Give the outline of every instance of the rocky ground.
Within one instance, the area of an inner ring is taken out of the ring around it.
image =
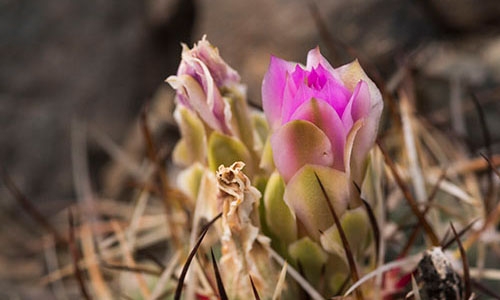
[[[270,53],[292,60],[304,62],[307,50],[319,44],[334,64],[339,65],[351,60],[350,48],[366,63],[374,66],[387,84],[404,62],[413,76],[417,96],[417,106],[444,129],[468,141],[473,150],[480,151],[483,144],[477,113],[471,107],[470,93],[475,93],[487,112],[486,119],[491,131],[493,145],[497,150],[500,139],[500,104],[500,2],[493,0],[474,1],[470,0],[440,1],[357,0],[353,1],[262,0],[248,1],[213,0],[157,0],[61,1],[1,0],[0,5],[0,164],[10,175],[21,189],[45,215],[51,215],[74,200],[71,153],[71,129],[76,119],[102,131],[120,144],[126,140],[140,110],[156,92],[167,76],[174,73],[180,57],[180,42],[191,43],[205,34],[248,84],[250,101],[256,105],[260,104],[260,83],[268,63]],[[51,297],[39,288],[29,288],[44,271],[44,266],[32,260],[26,260],[25,255],[36,257],[35,245],[25,241],[40,232],[1,184],[0,186],[0,218],[4,223],[0,232],[1,245],[8,245],[0,250],[0,298],[18,295],[25,298]],[[96,175],[109,158],[101,150],[90,144],[91,168]],[[458,104],[468,112],[458,119],[448,112]],[[94,176],[94,185],[100,182],[99,176]]]

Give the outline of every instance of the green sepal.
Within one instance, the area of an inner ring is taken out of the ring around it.
[[[264,146],[268,138],[269,133],[269,129],[267,121],[264,114],[261,112],[252,112],[251,116],[254,132],[254,149],[260,153],[264,150]]]
[[[268,137],[264,145],[261,158],[259,165],[260,169],[264,170],[267,174],[268,174],[272,173],[275,169],[274,161],[273,156],[272,145],[271,147],[270,137]]]
[[[309,236],[315,241],[319,240],[320,232],[329,229],[334,223],[334,219],[326,198],[325,192],[330,202],[331,206],[339,218],[343,215],[347,207],[350,194],[349,187],[350,183],[349,179],[345,173],[331,168],[317,165],[306,165],[300,169],[291,179],[287,184],[284,196],[284,200],[292,210],[298,219],[303,225]],[[318,180],[319,179],[325,191],[323,191]]]
[[[191,199],[196,200],[198,197],[201,181],[206,169],[199,163],[195,163],[186,169],[180,172],[177,178],[177,183],[180,189]]]
[[[237,161],[243,161],[246,165],[245,172],[251,179],[255,171],[254,170],[253,165],[249,151],[241,141],[230,136],[215,131],[209,136],[208,147],[208,161],[209,167],[212,171],[216,171],[220,165],[230,166]]]
[[[231,121],[231,126],[236,136],[246,145],[247,149],[252,150],[254,146],[254,139],[252,123],[251,117],[249,111],[246,100],[242,95],[238,92],[233,91],[225,96],[224,99],[230,106],[232,116]]]
[[[268,229],[272,232],[272,234],[278,238],[277,242],[284,247],[295,241],[297,238],[297,228],[295,216],[286,204],[283,199],[285,188],[285,183],[279,173],[275,171],[270,177],[268,181],[264,195],[265,218]]]
[[[327,262],[328,257],[326,253],[322,250],[320,245],[309,238],[305,237],[289,245],[289,254],[293,261],[297,266],[300,264],[301,269],[304,273],[305,278],[310,282],[316,287],[320,281],[324,267]]]
[[[340,221],[344,232],[346,236],[353,254],[356,259],[361,259],[371,241],[371,225],[370,223],[364,207],[359,207],[355,209],[347,210],[342,217]],[[345,258],[345,251],[336,225],[333,225],[321,235],[320,241],[323,248],[329,253]]]
[[[178,105],[174,113],[174,116],[179,126],[181,134],[181,140],[178,142],[173,151],[173,161],[181,165],[186,166],[193,164],[195,162],[206,163],[206,144],[207,144],[205,127],[203,123],[194,112],[180,105]]]

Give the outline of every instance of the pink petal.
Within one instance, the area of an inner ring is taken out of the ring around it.
[[[328,138],[332,146],[333,162],[333,168],[344,171],[344,147],[347,131],[335,110],[327,103],[325,101],[312,98],[301,105],[292,116],[290,120],[303,120],[308,121],[314,124],[324,132]]]
[[[192,76],[186,75],[182,75],[178,76],[170,76],[167,81],[178,93],[182,95],[189,100],[190,105],[199,115],[202,120],[206,122],[208,126],[215,130],[222,131],[221,125],[218,119],[214,115],[206,100],[206,95],[204,91],[200,85]]]
[[[335,79],[340,80],[339,74],[338,73],[322,55],[320,52],[319,46],[309,51],[307,57],[307,69],[310,70],[313,68],[317,68],[319,66],[317,65],[322,65]]]
[[[318,97],[328,102],[335,110],[340,117],[342,115],[351,96],[351,92],[342,85],[341,81],[331,78],[326,83],[319,96]]]
[[[350,177],[351,173],[351,161],[354,144],[357,135],[361,129],[364,125],[364,119],[360,119],[355,122],[350,130],[347,135],[346,140],[344,147],[344,159],[345,171]]]
[[[363,103],[356,109],[352,108],[352,116],[361,117],[359,116],[364,115],[363,125],[355,137],[350,161],[351,175],[355,182],[360,184],[363,178],[364,172],[366,168],[366,158],[370,150],[373,146],[377,135],[379,123],[383,107],[383,101],[380,92],[372,80],[368,77],[359,64],[357,60],[345,65],[337,69],[346,87],[354,91],[360,80],[367,83],[369,94],[369,100],[368,113],[363,112],[366,108],[367,104]],[[359,98],[364,99],[366,96]],[[361,100],[362,102],[366,100]]]
[[[262,85],[262,105],[272,131],[281,125],[281,116],[283,96],[287,79],[287,74],[291,73],[295,67],[296,63],[291,63],[281,59],[272,56],[270,62],[269,68],[264,77]]]
[[[369,114],[370,104],[370,95],[368,85],[365,81],[361,80],[356,86],[342,116],[342,121],[347,128],[352,128],[353,123]]]
[[[375,106],[382,102],[382,97],[379,90],[375,84],[366,74],[360,65],[358,60],[354,60],[354,61],[348,64],[342,66],[336,69],[341,79],[344,84],[350,91],[354,91],[355,87],[359,82],[361,80],[365,81],[368,85],[370,93],[371,101],[371,107]]]
[[[305,101],[312,97],[313,93],[306,85],[302,84],[297,85],[295,82],[296,79],[291,78],[298,72],[295,72],[291,74],[287,73],[285,87],[282,99],[281,115],[281,124],[284,124],[290,121],[290,118],[294,111]],[[305,95],[306,92],[309,95]]]
[[[353,125],[347,136],[344,151],[344,163],[346,167],[345,171],[347,175],[351,180],[350,190],[352,195],[349,204],[352,209],[361,205],[362,205],[362,202],[358,192],[356,190],[356,186],[353,181],[361,188],[364,176],[363,175],[365,170],[364,163],[365,161],[366,163],[367,151],[359,161],[363,164],[359,165],[357,160],[353,156],[353,152],[358,150],[353,148],[356,140],[361,130],[365,125],[363,118],[356,121]]]
[[[288,182],[300,168],[307,164],[313,164],[327,166],[333,165],[333,158],[332,149],[330,141],[323,131],[312,123],[301,120],[296,120],[288,123],[278,129],[271,137],[271,144],[273,151],[273,156],[276,167],[286,182]]]
[[[182,59],[177,72],[177,77],[189,75],[200,84],[206,96],[205,100],[214,117],[218,120],[219,126],[215,127],[208,125],[229,135],[232,132],[230,122],[231,116],[227,113],[230,109],[228,104],[222,98],[219,91],[219,84],[237,84],[239,80],[239,75],[225,63],[219,55],[217,49],[211,45],[207,40],[203,39],[191,49],[183,44]],[[188,103],[188,107],[193,108],[198,111],[202,108],[195,108],[191,99],[180,94],[179,99],[182,103]]]
[[[194,55],[202,61],[208,68],[215,82],[218,87],[228,86],[240,83],[240,78],[239,74],[226,63],[219,54],[219,52],[217,48],[209,43],[205,36],[204,36],[192,50]]]
[[[371,102],[369,86],[365,81],[361,80],[356,87],[355,91],[352,97],[352,109],[351,113],[353,120],[358,120],[365,117],[369,114],[370,110],[370,106]]]
[[[351,92],[342,86],[341,82],[337,80],[321,66],[316,69],[314,69],[310,72],[305,72],[302,70],[297,70],[290,76],[298,78],[297,73],[301,73],[302,79],[287,80],[282,110],[282,123],[285,123],[289,121],[296,110],[304,103],[312,98],[320,99],[330,104],[334,109],[338,115],[342,115],[345,108],[351,95]],[[296,82],[298,82],[298,86],[296,88]]]
[[[367,155],[374,145],[377,137],[379,122],[383,106],[381,104],[371,108],[369,115],[363,119],[363,125],[355,137],[354,142],[350,165],[351,167],[351,177],[359,186],[362,182],[366,168],[366,163]]]
[[[192,59],[198,59],[201,63],[207,67],[217,87],[229,86],[238,84],[240,81],[240,75],[226,63],[219,54],[218,49],[214,46],[203,36],[202,40],[198,41],[191,50],[187,45],[182,44],[182,59],[177,75],[185,75],[185,74],[193,76],[198,80],[202,78],[196,78],[195,73],[201,74],[201,71],[199,65],[193,64]]]

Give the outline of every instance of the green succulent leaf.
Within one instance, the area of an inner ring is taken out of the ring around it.
[[[371,234],[370,223],[364,207],[357,207],[359,208],[349,210],[345,212],[341,219],[341,224],[346,236],[354,256],[359,259],[369,245],[371,240]],[[321,246],[328,252],[337,255],[341,257],[345,257],[344,249],[342,243],[337,227],[334,225],[321,234]]]
[[[271,147],[270,137],[268,137],[264,145],[261,158],[260,160],[259,167],[263,170],[268,174],[272,173],[275,169],[274,161],[273,156],[272,145]]]
[[[208,147],[208,158],[209,168],[215,172],[220,165],[230,166],[237,161],[243,161],[246,165],[246,173],[251,179],[253,175],[253,164],[250,153],[244,144],[239,140],[230,136],[215,131],[209,136]]]
[[[192,199],[197,199],[200,187],[201,181],[206,169],[200,163],[196,163],[181,172],[178,176],[177,182],[181,190],[188,196]]]
[[[269,129],[267,121],[263,113],[255,111],[251,113],[252,122],[254,130],[254,139],[255,143],[254,148],[259,149],[260,149],[261,152],[267,140],[269,133]]]
[[[300,169],[291,179],[287,184],[284,195],[284,200],[292,210],[298,219],[303,225],[309,235],[312,239],[317,241],[320,236],[320,231],[325,231],[335,223],[332,215],[326,198],[317,179],[321,180],[332,206],[338,217],[342,216],[346,210],[349,199],[350,181],[345,173],[328,167],[313,165],[306,165]]]
[[[297,228],[295,216],[286,204],[283,199],[285,188],[285,184],[278,172],[274,172],[269,179],[264,195],[264,203],[266,215],[265,215],[268,228],[279,241],[285,245],[288,245],[297,239]]]
[[[252,123],[246,100],[241,94],[236,92],[232,92],[224,98],[229,104],[232,113],[231,124],[232,129],[234,130],[237,137],[246,145],[249,150],[253,149],[254,145],[254,137],[253,132]]]
[[[326,134],[318,127],[314,124],[310,122],[302,120],[293,120],[279,128],[271,135],[271,143],[273,150],[273,156],[276,167],[286,182],[289,182],[294,175],[306,164],[317,165],[332,167],[334,160],[334,155],[331,142]]]
[[[289,245],[289,253],[291,258],[298,264],[300,263],[303,272],[306,279],[314,285],[318,284],[320,280],[323,266],[327,263],[328,256],[322,249],[320,245],[309,238],[305,237]]]
[[[193,164],[195,162],[199,162],[205,165],[207,148],[206,132],[203,123],[194,112],[178,104],[176,111],[174,112],[174,116],[179,126],[181,133],[181,139],[177,144],[173,152],[173,160],[178,164],[186,166]]]

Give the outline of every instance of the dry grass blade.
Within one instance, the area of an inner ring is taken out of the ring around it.
[[[83,225],[81,229],[81,239],[82,251],[84,256],[89,277],[89,281],[93,288],[96,298],[105,300],[113,298],[96,260],[88,260],[89,257],[96,257],[96,252],[94,239],[101,241],[103,237],[96,228],[98,219],[95,198],[93,194],[89,170],[87,154],[87,133],[85,125],[73,120],[71,135],[71,156],[73,168],[73,175],[74,187],[78,201],[81,205],[85,218],[89,223]]]
[[[413,275],[411,276],[412,292],[414,299],[415,300],[421,300],[421,298],[417,283]]]
[[[228,299],[227,294],[225,290],[223,282],[219,271],[215,257],[213,251],[213,249],[211,249],[211,258],[215,276],[216,277],[217,287],[219,295],[219,298],[222,300],[226,300]]]
[[[288,265],[286,261],[283,265],[282,269],[279,276],[278,281],[276,285],[275,290],[273,294],[272,300],[277,300],[281,299],[281,295],[283,290],[285,286],[285,282],[287,271],[287,267]]]
[[[136,237],[136,233],[140,223],[142,217],[146,209],[148,201],[150,196],[148,192],[143,190],[140,193],[137,201],[134,207],[129,227],[127,228],[126,235],[127,242],[132,250],[135,248]]]
[[[252,278],[250,274],[249,277],[251,284],[254,297],[255,300],[260,300],[260,297],[254,283]]]
[[[491,140],[491,136],[489,128],[486,121],[486,117],[484,111],[475,94],[471,92],[472,99],[479,117],[480,125],[483,136],[484,144],[486,151],[486,157],[490,158],[492,157]],[[494,193],[495,186],[494,188],[493,168],[488,168],[488,184],[487,195],[485,198],[485,203],[486,211],[490,211],[495,204]]]
[[[289,265],[287,269],[289,275],[300,285],[313,300],[324,300],[324,299],[314,287],[312,287],[310,283],[302,276],[301,276],[299,272]],[[270,253],[273,258],[274,259],[282,266],[284,266],[286,262],[285,261],[279,254],[272,249],[270,249]]]
[[[176,205],[180,204],[171,200],[176,200],[175,197],[169,197],[172,193],[172,192],[167,175],[166,165],[161,160],[148,124],[147,107],[146,107],[141,111],[140,120],[141,130],[145,140],[148,156],[151,162],[155,163],[156,169],[156,173],[161,184],[161,192],[163,199],[165,214],[172,236],[173,242],[177,249],[181,249],[183,245],[182,245],[178,230],[176,230],[175,224],[170,220],[169,216],[171,211],[172,205]]]
[[[402,128],[402,132],[404,143],[404,148],[406,151],[408,162],[408,170],[415,195],[415,199],[419,204],[424,203],[427,198],[425,186],[425,182],[419,160],[419,155],[417,149],[417,140],[416,135],[418,134],[416,131],[412,115],[413,113],[409,98],[406,92],[402,91],[400,93],[400,113]]]
[[[68,243],[73,263],[74,269],[74,275],[78,283],[80,290],[81,296],[85,299],[90,300],[91,298],[87,290],[83,276],[82,272],[78,264],[80,257],[75,240],[74,225],[73,213],[69,209],[68,212],[69,236]]]
[[[482,132],[483,136],[484,146],[487,152],[486,156],[489,158],[492,156],[491,141],[491,134],[488,126],[486,121],[486,117],[483,109],[477,97],[474,93],[471,93],[473,103],[476,110],[478,114]]]
[[[380,244],[381,240],[380,229],[377,221],[375,215],[371,206],[366,200],[362,199],[362,201],[366,209],[372,229],[375,241],[375,261],[377,261],[378,263],[380,252],[379,254],[380,248]]]
[[[105,268],[122,271],[124,271],[136,273],[141,273],[148,274],[156,276],[160,276],[162,272],[157,270],[152,270],[152,269],[140,266],[134,266],[134,267],[123,265],[104,263],[101,265]]]
[[[427,200],[427,203],[429,203],[433,202],[439,190],[441,184],[446,177],[446,170],[443,170],[437,182],[433,188],[433,189]],[[430,207],[429,205],[425,208],[424,214],[427,213],[427,212]]]
[[[481,293],[490,297],[493,299],[495,299],[500,300],[500,294],[492,290],[481,283],[473,279],[471,279],[471,284],[476,290],[481,292]]]
[[[474,268],[470,268],[470,271],[471,277],[478,277],[486,279],[500,282],[500,269],[496,268],[485,268],[481,266]]]
[[[86,128],[84,124],[82,124],[75,120],[72,124],[71,137],[71,151],[73,182],[74,187],[77,198],[78,201],[83,204],[84,211],[81,212],[85,214],[86,220],[89,220],[92,225],[97,221],[97,215],[95,209],[95,204],[90,177],[87,153],[87,143]]]
[[[29,215],[48,232],[53,235],[57,243],[65,244],[67,241],[59,232],[31,202],[19,189],[3,167],[0,165],[0,176],[5,185],[14,198],[21,206],[26,212]]]
[[[217,216],[208,223],[206,225],[203,229],[196,243],[191,251],[188,256],[185,264],[183,268],[179,277],[178,285],[177,286],[174,297],[175,300],[180,300],[184,283],[185,278],[191,262],[195,256],[197,251],[200,246],[202,241],[212,224],[219,219],[222,215],[220,212]]]
[[[490,212],[487,217],[481,229],[472,233],[463,244],[464,248],[464,249],[468,249],[480,238],[482,233],[486,230],[492,226],[496,226],[498,223],[500,216],[500,203],[497,203],[497,204],[493,211]]]
[[[141,166],[124,150],[119,147],[109,136],[105,135],[102,131],[97,129],[91,128],[90,133],[93,139],[97,143],[108,153],[111,158],[121,164],[127,172],[131,175],[137,180],[144,181],[145,176],[141,170]]]
[[[140,119],[141,130],[145,140],[147,153],[148,157],[149,158],[151,162],[157,162],[157,150],[150,130],[147,121],[147,107],[145,107],[141,110]]]
[[[343,296],[346,297],[352,293],[356,289],[364,283],[372,278],[391,270],[397,268],[405,267],[406,266],[410,266],[418,263],[422,257],[421,253],[401,259],[393,261],[384,265],[378,267],[378,268],[362,277],[359,281],[355,282],[344,294]]]
[[[137,239],[137,247],[142,249],[160,242],[163,242],[172,236],[167,231],[167,226],[155,226],[154,228],[140,235]],[[68,264],[56,271],[48,274],[42,277],[39,282],[40,285],[45,285],[73,274],[73,264]],[[113,248],[102,250],[101,256],[106,259],[119,258],[123,256],[123,251],[117,247],[111,247]],[[85,260],[79,262],[79,266],[83,268],[88,267],[92,264],[97,264],[99,259],[96,254],[85,255]],[[84,229],[90,231],[90,227],[86,223],[82,227],[82,238]],[[121,225],[116,221],[110,222],[110,226],[116,226],[112,224]],[[86,244],[94,245],[92,243],[83,243],[84,249]],[[114,242],[119,241],[114,238]],[[165,218],[162,215],[161,218]]]
[[[92,259],[97,257],[93,235],[89,224],[83,224],[80,231],[81,237],[82,251],[86,267],[87,267],[90,283],[92,285],[95,296],[100,300],[104,300],[113,299],[110,291],[96,259]]]
[[[495,167],[490,159],[490,158],[485,155],[481,153],[480,154],[487,162],[491,170],[500,178],[500,171]]]
[[[446,171],[443,171],[434,187],[426,202],[427,205],[422,213],[425,216],[429,210],[431,206],[430,204],[434,201],[436,195],[439,189],[441,184],[445,178],[446,176]],[[416,239],[418,235],[419,231],[421,227],[420,226],[416,226],[413,230],[409,237],[405,246],[401,252],[399,256],[400,257],[404,257],[407,255]]]
[[[44,257],[45,256],[46,265],[48,272],[52,272],[59,269],[59,264],[55,246],[55,242],[53,236],[48,235],[43,238]],[[67,293],[64,281],[60,280],[52,283],[52,289],[54,296],[56,300],[68,300]]]
[[[333,218],[343,245],[344,249],[348,262],[350,268],[351,276],[353,283],[358,281],[359,277],[355,261],[347,238],[343,229],[339,218],[332,205],[324,187],[320,179],[316,173],[314,173],[317,181],[320,187],[325,198],[331,214]],[[362,291],[356,290],[356,295],[358,299],[363,299]]]
[[[464,295],[464,299],[470,299],[471,293],[471,284],[470,279],[469,266],[467,258],[466,253],[460,240],[460,238],[457,234],[456,230],[452,222],[450,222],[450,225],[454,235],[456,241],[459,248],[463,266],[463,273],[465,288]]]
[[[163,290],[171,277],[179,260],[181,252],[179,251],[174,254],[174,255],[170,260],[170,261],[160,277],[157,282],[152,292],[150,299],[151,300],[161,299],[161,295]]]
[[[475,219],[465,227],[457,233],[458,238],[461,238],[466,232],[472,228],[472,226],[480,219]],[[455,240],[456,238],[457,237],[453,238],[449,241],[445,243],[444,244],[445,239],[441,244],[443,246],[441,246],[443,250],[447,249]]]
[[[111,224],[114,230],[118,240],[125,263],[134,268],[136,267],[136,263],[134,259],[132,251],[129,245],[126,240],[125,235],[121,227],[117,221],[111,220]],[[135,273],[135,278],[136,278],[140,293],[141,293],[142,297],[146,299],[150,296],[150,292],[146,281],[142,273]]]
[[[403,193],[404,197],[410,206],[413,213],[417,218],[420,224],[426,233],[430,240],[433,246],[439,246],[439,240],[437,236],[432,228],[423,215],[418,206],[409,189],[402,179],[397,170],[396,167],[385,150],[379,142],[378,144],[379,148],[383,155],[386,163],[389,167],[399,187]]]

